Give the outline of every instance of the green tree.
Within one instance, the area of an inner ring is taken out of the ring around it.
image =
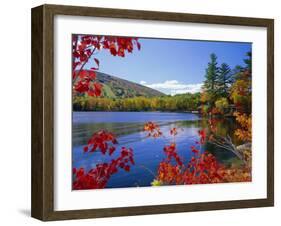
[[[218,78],[218,74],[219,70],[217,61],[217,57],[213,52],[210,56],[210,61],[206,70],[205,79],[206,79],[204,83],[204,88],[209,91],[211,91],[213,92],[216,87]]]
[[[228,95],[228,90],[230,85],[232,81],[232,77],[231,70],[228,64],[224,63],[222,63],[218,70],[218,91],[219,95],[223,97],[227,97]]]
[[[206,103],[205,101],[205,109],[211,109],[215,106],[215,102],[217,98],[218,78],[219,73],[219,69],[217,61],[217,57],[213,52],[210,56],[210,63],[209,61],[208,66],[206,69],[205,79],[203,87],[203,91],[205,96]]]

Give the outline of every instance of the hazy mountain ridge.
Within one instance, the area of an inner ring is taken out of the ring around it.
[[[97,78],[96,78],[98,82],[100,82],[103,86],[102,93],[102,97],[119,98],[125,98],[141,96],[148,97],[152,97],[165,96],[165,94],[161,92],[151,88],[120,78],[100,72],[96,72]]]

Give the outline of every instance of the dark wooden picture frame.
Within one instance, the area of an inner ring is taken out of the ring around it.
[[[91,218],[135,215],[168,213],[194,211],[213,210],[242,208],[274,206],[274,19],[269,19],[203,15],[130,10],[68,6],[52,5],[43,5],[32,9],[32,188],[31,213],[32,217],[45,221],[56,220]],[[91,209],[83,210],[57,211],[54,210],[54,112],[54,55],[54,15],[88,16],[147,20],[162,21],[189,22],[210,24],[233,25],[263,27],[267,28],[267,198],[263,199],[255,199],[232,201],[204,202],[205,203],[186,203],[163,205],[114,208]]]

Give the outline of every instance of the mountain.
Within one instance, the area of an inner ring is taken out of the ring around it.
[[[103,85],[102,93],[102,97],[119,98],[137,97],[139,96],[150,97],[165,96],[165,94],[159,91],[153,89],[133,82],[100,72],[96,72],[97,78],[95,79]]]

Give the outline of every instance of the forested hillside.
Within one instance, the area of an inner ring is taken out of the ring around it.
[[[153,89],[133,82],[103,73],[97,71],[96,74],[96,81],[103,85],[101,97],[114,98],[129,98],[142,96],[143,97],[154,97],[165,96],[165,94]],[[74,92],[74,96],[78,95],[80,94],[75,94]],[[84,72],[86,72],[85,69]]]

